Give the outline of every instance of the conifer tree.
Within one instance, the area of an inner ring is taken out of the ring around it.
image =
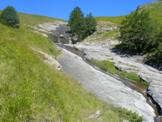
[[[79,7],[75,7],[77,8],[73,8],[75,9],[71,12],[68,24],[70,27],[71,32],[73,36],[78,36],[79,41],[80,40],[84,39],[83,38],[82,32],[84,28],[83,29],[84,25],[84,15],[80,8]]]
[[[73,36],[77,36],[79,40],[80,41],[81,41],[87,37],[88,36],[92,34],[96,31],[96,28],[97,24],[95,19],[91,13],[89,14],[85,17],[84,16],[84,15],[80,8],[78,7],[77,7],[71,12],[70,17],[68,23],[68,24],[70,27],[70,31],[72,35]]]
[[[85,24],[84,22],[85,27],[85,31],[84,34],[85,32],[84,37],[86,37],[94,33],[96,30],[97,23],[95,19],[92,14],[93,13],[89,13],[85,18]]]

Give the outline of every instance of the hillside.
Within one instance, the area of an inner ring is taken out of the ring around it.
[[[143,7],[149,11],[150,12],[150,16],[154,21],[155,22],[160,23],[158,24],[162,24],[162,2],[156,2],[152,3],[146,4],[141,7]],[[113,23],[117,25],[121,25],[119,24],[124,20],[125,16],[117,16],[111,17],[107,16],[107,17],[105,16],[103,17],[96,17],[96,19],[98,22],[101,21],[109,22]]]
[[[150,15],[154,22],[155,23],[162,25],[162,2],[155,2],[155,3],[144,5],[144,6],[150,13]]]
[[[64,20],[53,18],[48,17],[44,16],[36,15],[27,14],[19,13],[20,21],[21,19],[21,24],[36,25],[46,22],[47,22],[62,21]]]
[[[121,16],[111,17],[102,16],[104,17],[96,17],[96,19],[98,22],[101,21],[115,23],[113,24],[119,25],[122,21],[123,19],[124,21],[125,16]]]
[[[55,19],[45,17],[30,15],[20,14],[21,21],[23,25],[20,29],[16,29],[10,28],[1,24],[0,25],[0,75],[0,121],[6,122],[7,121],[17,122],[34,121],[34,122],[41,121],[49,121],[72,122],[80,121],[89,122],[103,122],[107,121],[112,122],[118,122],[124,119],[129,120],[139,117],[135,114],[130,113],[124,109],[119,109],[106,105],[98,100],[92,95],[85,91],[79,84],[69,77],[46,64],[43,62],[44,57],[33,51],[33,49],[41,50],[45,53],[54,57],[58,56],[60,52],[54,45],[51,41],[41,35],[34,32],[27,25],[33,25],[42,23],[55,21]]]
[[[119,35],[120,35],[118,27],[119,27],[121,23],[125,18],[127,16],[123,16],[109,17],[104,16],[102,17],[96,17],[97,22],[98,24],[97,28],[98,28],[96,33],[92,35],[86,39],[85,38],[85,42],[102,42],[108,40],[116,40]],[[142,7],[149,11],[151,19],[153,20],[153,23],[157,23],[158,25],[162,25],[162,2],[155,2],[153,3],[146,4],[142,6],[140,7]]]

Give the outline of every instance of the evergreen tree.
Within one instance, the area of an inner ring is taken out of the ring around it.
[[[137,53],[143,53],[145,51],[147,43],[150,42],[150,36],[152,29],[151,23],[150,19],[149,14],[146,10],[138,7],[135,12],[133,12],[129,15],[126,18],[122,23],[120,29],[120,31],[121,35],[119,39],[120,39],[122,47],[123,48],[130,52]]]
[[[9,6],[7,7],[3,10],[1,14],[0,19],[2,23],[12,27],[18,28],[20,23],[19,18],[16,11],[12,6]]]
[[[72,36],[77,36],[79,40],[80,41],[84,39],[88,36],[92,34],[96,31],[96,28],[97,24],[95,19],[90,12],[90,14],[88,14],[85,18],[84,15],[79,7],[75,7],[77,8],[73,8],[75,9],[71,12],[68,24],[70,27],[71,32]]]
[[[86,37],[94,33],[96,30],[97,23],[95,19],[92,14],[93,13],[90,13],[86,16],[84,26],[85,26],[84,29],[85,33],[84,31],[84,37]]]
[[[84,27],[84,15],[80,8],[79,7],[75,7],[77,8],[73,8],[75,9],[71,12],[68,24],[70,27],[71,32],[73,36],[77,36],[79,40],[82,40],[83,38],[83,34],[82,34]]]

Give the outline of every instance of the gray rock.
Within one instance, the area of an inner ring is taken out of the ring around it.
[[[63,49],[62,53],[63,54],[58,57],[58,61],[62,67],[63,71],[68,74],[72,76],[73,78],[77,80],[90,92],[94,94],[100,98],[102,100],[108,103],[111,103],[117,106],[123,107],[127,109],[137,113],[142,116],[143,116],[145,122],[154,122],[154,120],[155,114],[153,109],[146,101],[145,97],[141,94],[125,85],[120,81],[110,76],[95,69],[91,66],[82,60],[82,58],[64,49]],[[70,65],[69,63],[70,61]]]
[[[103,41],[102,43],[82,43],[75,45],[74,46],[80,50],[81,50],[86,54],[86,58],[90,59],[103,60],[108,60],[114,62],[116,67],[123,71],[132,72],[134,72],[138,74],[141,78],[142,79],[150,83],[149,89],[153,98],[160,106],[162,109],[162,72],[149,66],[144,64],[141,62],[142,58],[141,56],[135,56],[131,57],[119,55],[111,51],[111,48],[115,45],[110,43],[106,46],[102,46]]]

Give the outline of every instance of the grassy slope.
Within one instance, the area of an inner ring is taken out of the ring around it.
[[[40,24],[44,22],[52,22],[57,20],[62,21],[64,20],[54,18],[50,18],[45,16],[34,15],[28,14],[19,13],[20,21],[21,19],[21,24],[36,25]]]
[[[99,21],[104,21],[111,22],[117,25],[119,25],[122,21],[123,19],[124,21],[125,16],[120,16],[112,17],[108,17],[104,16],[106,17],[96,17],[96,20]]]
[[[143,5],[144,8],[145,6],[147,10],[149,10],[151,18],[155,21],[153,22],[155,22],[161,25],[162,25],[162,2],[153,2],[155,3],[151,3],[149,4]],[[108,17],[104,16],[106,17],[96,17],[96,20],[99,21],[106,21],[111,22],[115,24],[120,25],[120,23],[124,20],[125,16],[120,16],[112,17]]]
[[[32,30],[26,26],[23,26],[19,29],[13,29],[6,26],[0,24],[0,76],[0,121],[9,122],[37,121],[56,121],[73,122],[80,121],[89,122],[102,121],[117,122],[124,118],[131,120],[137,120],[134,118],[138,118],[135,114],[131,114],[127,111],[122,109],[116,109],[104,104],[88,93],[76,82],[59,72],[45,64],[39,56],[31,50],[31,46],[32,47],[40,49],[45,52],[54,56],[58,56],[59,52],[48,39],[44,37],[39,34],[32,32]],[[23,18],[22,24],[28,24],[32,25],[48,21],[48,17],[45,19],[42,17],[36,17],[31,15],[29,19]],[[88,116],[96,112],[98,109],[102,113],[99,119],[89,119]],[[28,15],[21,15],[21,19],[24,16],[28,17]],[[50,19],[49,21],[54,21],[56,20]]]
[[[151,4],[145,5],[146,7],[146,9],[148,9],[150,13],[151,18],[155,21],[153,22],[156,23],[162,26],[162,2],[156,2]]]

